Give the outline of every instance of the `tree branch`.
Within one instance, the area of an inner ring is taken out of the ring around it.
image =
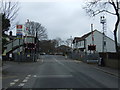
[[[111,12],[107,10],[102,10],[98,11],[98,10],[94,12],[93,11],[93,16],[95,16],[99,14],[99,13],[106,12],[113,15],[117,15],[116,14]]]

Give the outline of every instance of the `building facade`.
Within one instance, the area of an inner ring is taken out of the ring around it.
[[[106,41],[103,42],[103,33],[102,33],[97,30],[92,31],[94,32],[90,32],[86,34],[81,37],[75,37],[73,41],[73,49],[75,49],[86,52],[90,52],[89,48],[87,47],[91,46],[95,46],[96,50],[94,51],[101,52],[116,52],[115,48],[115,44],[114,40],[113,40],[110,38],[106,36],[105,35],[106,40],[105,38]]]

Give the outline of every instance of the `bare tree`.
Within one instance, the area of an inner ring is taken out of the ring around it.
[[[71,45],[71,41],[72,40],[68,39],[65,41],[67,46],[70,46]]]
[[[1,0],[0,3],[0,7],[1,5],[0,9],[1,13],[5,14],[6,18],[12,21],[16,18],[18,10],[19,10],[18,3],[19,2],[12,2],[11,0],[7,1],[5,0]]]
[[[117,17],[117,20],[115,24],[114,31],[114,35],[116,50],[116,52],[118,52],[118,48],[117,37],[117,32],[120,20],[120,15],[119,11],[120,7],[120,0],[93,0],[90,2],[86,2],[86,6],[84,8],[89,15],[91,16],[95,16],[99,14],[104,12],[107,13],[111,14]],[[112,7],[114,11],[112,11],[110,7]]]
[[[70,38],[69,38],[65,41],[67,46],[70,47],[72,47],[72,44],[73,40],[71,36]]]
[[[47,32],[46,33],[47,29],[45,27],[41,26],[38,32],[39,41],[40,40],[47,40],[48,39]]]
[[[47,35],[46,28],[41,25],[40,23],[32,21],[30,21],[29,24],[28,28],[30,29],[28,29],[31,35],[34,36],[38,36],[36,37],[40,40],[46,40],[47,39]]]
[[[58,36],[55,40],[58,42],[58,46],[61,46],[62,43],[62,39],[59,37]]]
[[[11,27],[15,27],[15,24],[14,26],[13,22],[17,16],[18,14],[19,7],[18,6],[18,2],[14,2],[10,0],[6,1],[8,0],[1,0],[0,3],[0,13],[1,13],[6,16],[4,17],[9,20],[11,25]],[[8,31],[9,29],[5,30],[2,31]]]

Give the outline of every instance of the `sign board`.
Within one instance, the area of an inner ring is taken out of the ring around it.
[[[88,45],[88,50],[96,50],[96,45]]]
[[[23,33],[23,25],[17,25],[16,28],[17,32],[16,30],[16,35],[18,36],[22,36],[23,35],[22,31]]]

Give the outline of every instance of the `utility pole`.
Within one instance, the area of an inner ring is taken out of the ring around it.
[[[71,49],[72,47],[72,40],[73,42],[72,36],[70,36],[71,44]]]
[[[107,51],[106,46],[106,39],[105,35],[106,31],[106,20],[104,16],[101,16],[100,18],[100,22],[103,26],[103,43],[101,44],[103,44],[102,48],[102,52],[103,52]]]

